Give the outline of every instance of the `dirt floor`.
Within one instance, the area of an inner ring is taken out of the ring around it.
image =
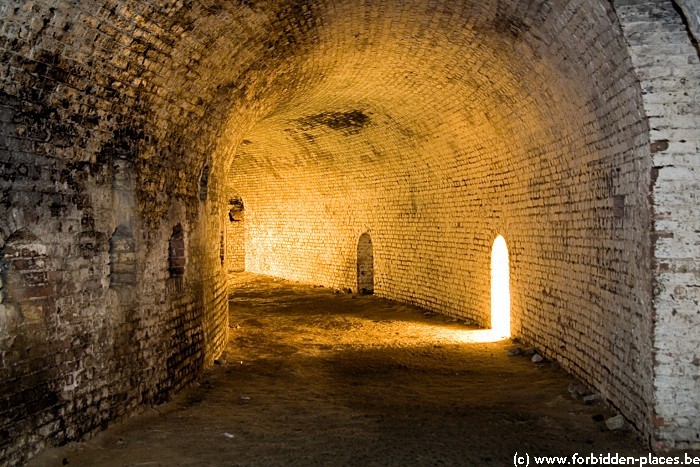
[[[488,343],[490,332],[471,328],[450,318],[376,297],[352,295],[244,273],[236,275],[230,303],[230,341],[218,364],[207,370],[199,382],[167,404],[111,428],[89,441],[46,451],[28,465],[297,465],[357,466],[372,465],[513,465],[513,455],[565,455],[594,453],[648,453],[632,430],[609,431],[604,420],[616,415],[602,403],[587,405],[581,400],[575,380],[551,362],[533,363],[528,352],[509,357],[508,351],[523,346],[508,340]]]

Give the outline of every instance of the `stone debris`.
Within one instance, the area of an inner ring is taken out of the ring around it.
[[[613,431],[626,429],[626,422],[625,418],[621,415],[617,415],[606,420],[605,422],[607,429]]]
[[[578,400],[584,397],[589,394],[588,388],[579,383],[571,383],[568,388],[568,391],[573,399],[577,399]]]
[[[537,353],[536,353],[531,357],[531,361],[534,363],[540,363],[544,361],[545,360],[544,357]]]
[[[511,349],[507,351],[508,356],[516,356],[521,354],[522,353],[522,349],[518,347],[518,348]]]
[[[594,394],[587,395],[583,397],[583,402],[587,405],[592,405],[600,402],[603,400],[602,396],[598,393],[592,393]]]

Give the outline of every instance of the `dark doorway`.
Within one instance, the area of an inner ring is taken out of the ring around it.
[[[373,294],[374,290],[373,251],[372,239],[368,233],[363,233],[359,239],[357,249],[357,284],[359,293],[366,294]]]

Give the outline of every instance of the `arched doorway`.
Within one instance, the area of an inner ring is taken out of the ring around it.
[[[228,204],[228,219],[225,236],[226,248],[225,254],[228,272],[240,272],[245,271],[246,267],[246,216],[244,202],[240,195],[234,193],[230,198]]]
[[[357,282],[358,292],[364,294],[372,294],[374,290],[373,257],[373,247],[371,238],[368,233],[363,233],[359,239],[357,249]]]
[[[491,327],[494,332],[503,337],[510,337],[510,299],[509,260],[508,249],[504,238],[499,234],[494,241],[491,254]]]

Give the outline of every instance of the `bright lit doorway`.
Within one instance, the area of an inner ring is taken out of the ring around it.
[[[510,337],[511,333],[510,328],[510,287],[509,260],[508,249],[504,238],[499,234],[493,244],[491,256],[491,327],[493,332],[499,336],[504,337]]]

